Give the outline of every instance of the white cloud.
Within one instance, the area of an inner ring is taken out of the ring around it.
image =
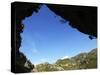
[[[34,62],[34,65],[36,65],[47,62],[47,60],[45,59],[40,59],[40,61]]]
[[[70,56],[65,56],[60,59],[63,59],[70,58],[68,57]]]
[[[44,59],[39,60],[42,62],[46,62],[48,60]]]
[[[30,48],[30,51],[34,54],[35,54],[39,53],[38,49],[36,47],[34,43]]]
[[[37,49],[33,49],[32,52],[34,53],[38,53],[38,50]]]

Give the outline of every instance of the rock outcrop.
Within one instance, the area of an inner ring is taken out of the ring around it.
[[[95,7],[82,6],[78,6],[66,5],[68,6],[64,5],[59,5],[47,4],[48,8],[52,11],[59,16],[60,16],[64,19],[70,22],[70,26],[72,26],[72,27],[77,29],[78,30],[83,33],[97,37],[97,8]]]
[[[24,53],[21,53],[19,49],[21,45],[21,41],[22,39],[20,35],[23,31],[24,25],[23,27],[22,20],[26,18],[25,17],[31,16],[33,12],[37,12],[37,11],[39,8],[39,4],[28,3],[20,2],[15,2],[11,4],[11,16],[12,14],[11,18],[12,22],[11,21],[12,27],[11,26],[12,33],[11,31],[12,37],[11,35],[12,40],[11,44],[12,48],[11,55],[11,61],[12,59],[11,64],[11,71],[17,73],[21,73],[30,72],[31,70],[25,67],[24,66],[24,65],[27,60],[27,58],[22,54]]]

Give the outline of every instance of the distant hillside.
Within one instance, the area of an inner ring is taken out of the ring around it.
[[[37,71],[41,72],[44,71],[59,71],[68,70],[83,69],[90,69],[97,68],[97,49],[98,48],[94,49],[87,53],[81,53],[71,58],[62,59],[58,59],[54,64],[49,64],[48,62],[39,64],[37,65],[36,66]]]

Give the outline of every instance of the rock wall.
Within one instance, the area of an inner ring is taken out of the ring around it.
[[[23,31],[24,27],[23,23],[22,25],[22,20],[26,19],[24,18],[27,17],[31,16],[33,12],[38,12],[39,6],[40,4],[25,3],[23,2],[15,2],[11,4],[11,16],[12,14],[11,18],[12,22],[11,23],[12,27],[11,28],[12,32],[11,33],[12,37],[11,35],[12,40],[11,44],[12,48],[11,55],[11,61],[12,59],[11,64],[11,71],[15,73],[20,73],[31,72],[31,69],[24,67],[24,65],[27,60],[27,59],[24,55],[24,54],[20,52],[19,47],[20,49],[22,39],[20,35]]]
[[[97,7],[93,7],[83,6],[78,6],[66,5],[68,6],[63,5],[59,6],[61,5],[55,5],[47,4],[48,8],[56,14],[60,16],[64,19],[70,22],[70,27],[71,25],[74,29],[75,28],[81,32],[92,36],[97,37]]]

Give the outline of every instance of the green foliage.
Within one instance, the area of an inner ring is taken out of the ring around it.
[[[97,68],[97,49],[94,49],[88,53],[81,53],[71,58],[63,59],[58,59],[54,64],[50,64],[47,62],[36,65],[36,68],[38,72],[53,71],[58,71],[69,70],[82,69],[86,69]]]
[[[49,71],[58,71],[65,70],[63,68],[53,64],[53,65],[48,63],[47,61],[46,63],[40,64],[37,65],[36,68],[38,71],[38,72]]]
[[[87,59],[88,63],[86,64],[87,68],[97,68],[97,50],[95,49],[93,50],[89,53],[88,54]]]

